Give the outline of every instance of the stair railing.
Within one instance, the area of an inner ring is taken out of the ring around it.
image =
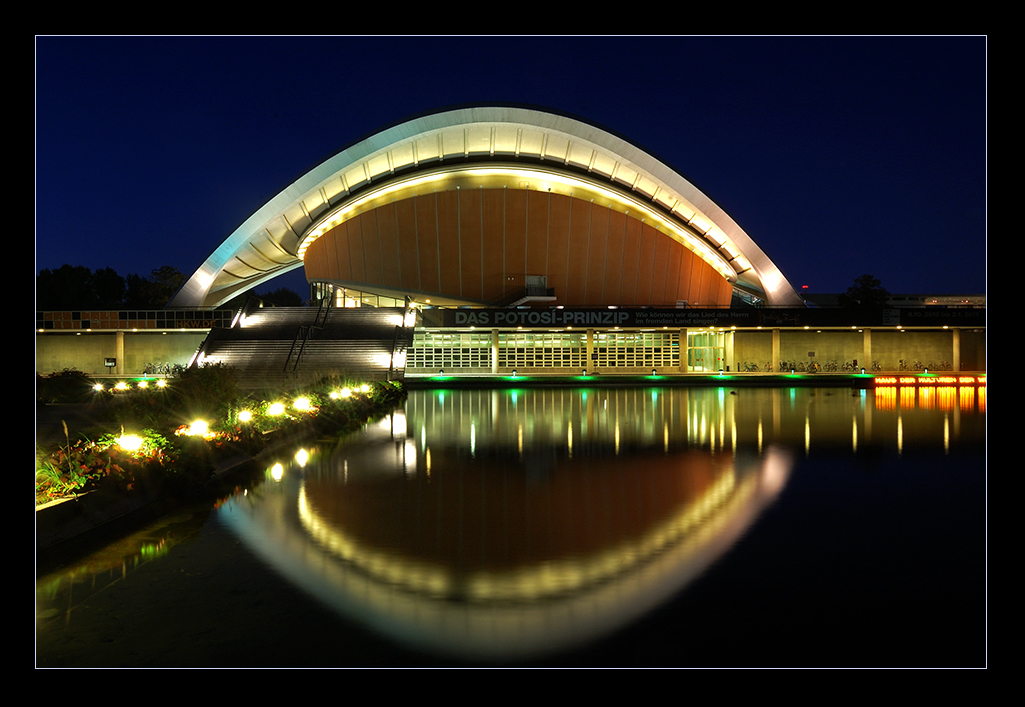
[[[333,296],[321,298],[320,300],[314,321],[311,325],[300,325],[285,362],[284,371],[289,373],[289,365],[292,363],[291,372],[297,372],[307,345],[310,340],[314,338],[316,332],[322,330],[326,326]],[[292,362],[295,353],[294,364]]]

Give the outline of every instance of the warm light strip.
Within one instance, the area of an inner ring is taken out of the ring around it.
[[[462,178],[482,178],[507,177],[513,179],[541,180],[535,188],[540,191],[552,191],[551,187],[558,187],[556,192],[572,197],[574,189],[583,189],[617,206],[624,211],[640,210],[642,219],[658,222],[657,228],[697,254],[725,278],[735,281],[738,274],[725,259],[700,238],[640,200],[587,179],[528,167],[462,167],[439,168],[431,172],[390,182],[339,206],[316,221],[304,234],[298,246],[297,255],[302,260],[308,247],[329,230],[337,226],[376,202],[398,193],[440,181]]]

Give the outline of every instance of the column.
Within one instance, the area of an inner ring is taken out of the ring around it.
[[[681,328],[679,331],[679,353],[680,357],[679,364],[679,372],[684,373],[688,372],[688,328]]]
[[[125,375],[125,351],[124,336],[125,332],[121,330],[117,330],[115,334],[115,350],[116,362],[115,373],[118,375]]]
[[[595,349],[594,344],[594,329],[588,329],[586,335],[586,360],[585,367],[589,373],[595,372],[596,367],[594,363],[593,364],[594,358],[593,357]]]
[[[499,329],[491,329],[491,352],[490,357],[491,361],[491,373],[496,376],[498,372],[498,365]]]

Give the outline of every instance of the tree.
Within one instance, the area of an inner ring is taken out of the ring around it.
[[[187,278],[174,266],[165,266],[152,270],[150,279],[133,273],[124,278],[111,268],[107,267],[93,272],[88,267],[65,264],[55,270],[43,269],[38,272],[36,286],[36,310],[43,311],[142,309],[161,309],[184,284]]]
[[[184,284],[187,279],[178,269],[172,266],[162,266],[151,271],[151,278],[146,278],[136,274],[127,275],[126,283],[125,307],[131,309],[162,309]]]
[[[159,303],[157,307],[161,308],[165,306],[184,285],[188,278],[175,267],[166,265],[152,270],[150,278],[154,287],[154,294]]]
[[[96,308],[110,310],[119,309],[124,302],[126,291],[126,282],[113,268],[108,267],[101,270],[96,270],[92,277],[93,289],[97,299]]]
[[[93,274],[88,267],[65,264],[54,270],[42,269],[37,276],[36,297],[36,308],[41,311],[54,311],[78,309],[95,309],[98,302],[94,286]]]
[[[886,306],[891,294],[881,286],[881,280],[871,275],[867,274],[856,278],[852,286],[838,296],[838,302],[841,306],[846,308],[880,310]]]

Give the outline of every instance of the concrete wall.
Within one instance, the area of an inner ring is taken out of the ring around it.
[[[955,363],[953,351],[954,331],[874,330],[870,332],[871,356],[865,354],[866,337],[863,332],[830,330],[816,331],[780,330],[778,355],[774,356],[772,349],[773,330],[735,331],[731,370],[742,370],[745,362],[756,364],[763,372],[768,361],[777,371],[780,359],[806,363],[813,360],[822,365],[831,360],[841,364],[855,359],[870,372],[872,361],[879,361],[883,371],[897,371],[900,359],[904,359],[910,367],[916,360],[925,365]],[[124,332],[123,353],[118,351],[116,332],[74,334],[66,333],[39,333],[36,338],[36,370],[43,375],[66,368],[75,368],[90,375],[116,374],[123,375],[141,375],[147,363],[187,364],[206,336],[206,330],[184,332]],[[986,339],[984,330],[960,330],[961,371],[986,371]],[[105,357],[118,358],[118,368],[113,370],[104,366]],[[630,372],[623,368],[608,371]]]
[[[123,353],[118,351],[118,332],[87,333],[79,334],[50,333],[36,335],[36,372],[44,375],[67,368],[74,368],[90,375],[114,374],[127,375],[141,375],[147,363],[187,364],[207,335],[206,330],[183,332],[124,332],[123,337]],[[103,364],[107,357],[116,358],[118,365],[116,369],[109,369]]]
[[[844,362],[855,360],[869,372],[873,361],[878,361],[883,371],[898,371],[901,358],[912,368],[916,360],[927,366],[937,366],[945,362],[954,365],[954,330],[930,331],[906,330],[871,330],[867,338],[864,331],[814,330],[781,330],[778,357],[772,355],[772,330],[739,331],[734,334],[734,360],[739,371],[745,362],[756,363],[760,370],[765,370],[765,363],[772,360],[773,370],[777,370],[780,359],[799,363],[836,361],[841,367]],[[961,359],[959,371],[986,371],[986,343],[985,332],[981,330],[959,330]]]

